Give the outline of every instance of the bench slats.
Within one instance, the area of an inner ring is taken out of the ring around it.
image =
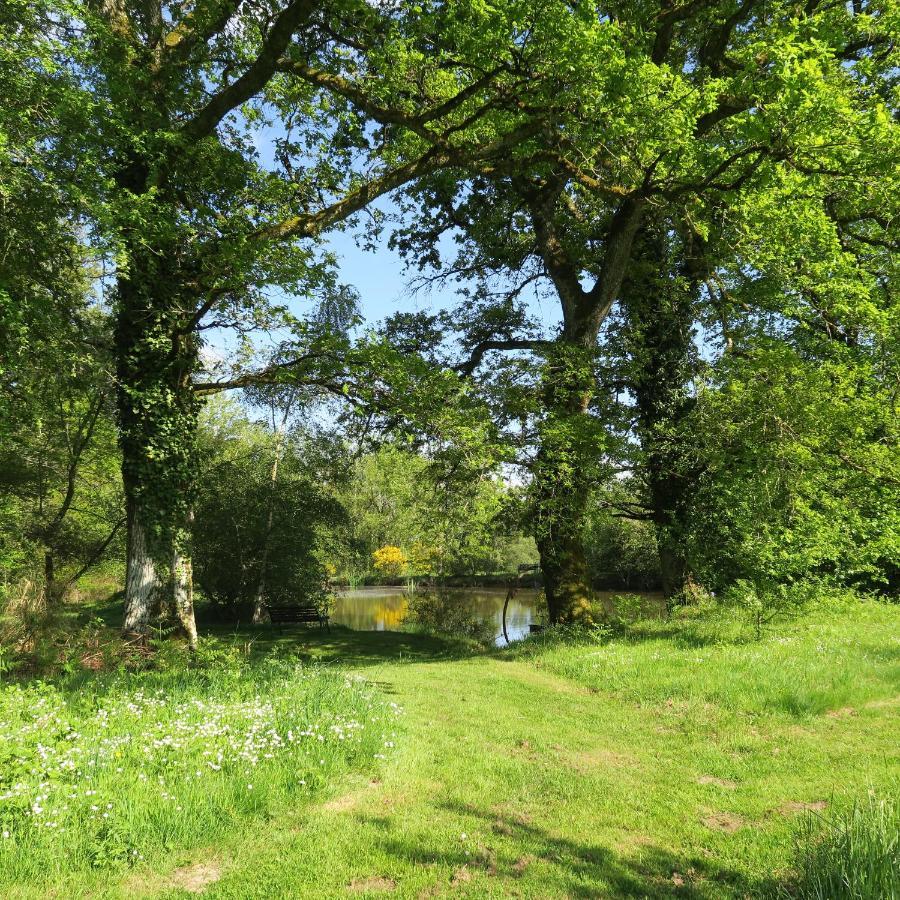
[[[326,627],[329,623],[329,616],[321,614],[315,606],[292,606],[290,607],[269,607],[269,613],[272,624],[295,624],[316,623]]]

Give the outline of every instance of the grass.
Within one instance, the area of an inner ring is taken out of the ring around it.
[[[879,799],[870,794],[839,815],[817,820],[810,816],[801,842],[798,878],[787,895],[801,896],[807,900],[829,900],[836,897],[843,897],[849,900],[879,900],[900,897],[900,807],[894,797]]]
[[[370,766],[393,746],[396,712],[371,686],[338,673],[273,656],[252,664],[236,654],[218,654],[195,668],[66,677],[52,681],[9,686],[0,693],[0,890],[33,886],[37,897],[49,885],[67,885],[72,892],[97,871],[165,864],[171,850],[226,838],[243,821],[259,820],[308,801],[349,767]]]
[[[858,797],[891,797],[898,783],[897,716],[900,675],[900,607],[864,602],[823,608],[756,641],[745,641],[731,621],[686,618],[637,624],[616,637],[593,640],[548,637],[502,652],[474,653],[463,645],[413,634],[258,630],[207,637],[209,646],[239,645],[248,659],[220,702],[242,702],[253,697],[263,658],[302,658],[303,671],[332,685],[321,708],[345,715],[358,689],[375,710],[392,701],[403,708],[393,748],[376,749],[387,732],[381,719],[357,754],[338,755],[316,792],[288,788],[294,762],[272,768],[272,799],[261,808],[240,806],[234,793],[215,805],[219,818],[187,821],[168,841],[137,815],[126,848],[147,847],[131,868],[114,860],[88,868],[53,854],[50,871],[20,870],[16,896],[181,896],[197,889],[214,898],[380,896],[769,898],[787,890],[803,895],[810,849],[847,846],[817,833],[797,851],[811,816],[829,836],[829,822],[843,822]],[[200,674],[179,696],[205,698],[220,688]],[[282,671],[274,679],[286,698],[309,689]],[[133,769],[117,773],[119,792],[138,798]],[[98,694],[124,697],[132,687],[120,685]],[[347,683],[344,670],[366,679]]]

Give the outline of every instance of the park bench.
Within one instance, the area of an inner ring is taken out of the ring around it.
[[[271,623],[280,627],[285,625],[318,623],[320,627],[324,627],[330,630],[329,615],[322,613],[315,605],[295,605],[289,606],[270,607],[269,612]]]

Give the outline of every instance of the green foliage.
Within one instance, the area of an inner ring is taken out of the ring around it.
[[[728,587],[722,598],[723,602],[740,610],[753,626],[757,641],[761,638],[763,629],[777,622],[782,622],[799,615],[812,603],[828,592],[826,587],[813,581],[788,584],[774,582],[766,583],[760,579],[753,581],[738,579]]]
[[[780,896],[801,898],[805,900],[882,900],[900,895],[900,814],[896,794],[880,795],[871,790],[868,795],[848,810],[823,816],[809,816],[799,839],[797,877]]]
[[[363,577],[372,569],[372,554],[385,545],[399,546],[409,559],[411,576],[473,575],[515,571],[519,563],[533,561],[533,544],[518,534],[506,512],[516,493],[490,473],[467,480],[464,472],[455,476],[443,461],[388,446],[358,458],[347,482],[339,487],[339,497],[346,510],[348,522],[347,545],[335,563],[343,575]]]
[[[655,533],[652,524],[646,521],[630,519],[617,514],[606,504],[611,495],[614,501],[622,492],[614,485],[611,489],[595,492],[588,507],[584,532],[584,541],[592,583],[598,587],[644,590],[655,589],[659,584],[659,563]]]
[[[703,391],[689,426],[707,464],[694,497],[692,549],[703,582],[713,589],[743,578],[766,586],[777,581],[796,581],[812,575],[867,587],[887,586],[900,560],[900,503],[894,387],[890,376],[894,366],[887,347],[881,353],[828,346],[819,354],[762,339],[740,357],[726,359]]]
[[[423,590],[419,589],[410,597],[409,610],[405,623],[409,627],[436,635],[445,636],[467,640],[483,647],[493,645],[496,632],[496,623],[492,620],[485,620],[479,613],[476,600],[473,596],[457,591]]]
[[[275,434],[259,424],[254,424],[236,404],[225,402],[208,407],[200,434],[203,468],[199,483],[193,546],[195,577],[207,598],[247,618],[264,575],[264,601],[270,605],[308,603],[327,606],[328,594],[326,564],[335,530],[344,525],[344,513],[329,485],[326,465],[315,435],[298,430]],[[277,479],[273,481],[272,470],[278,456]]]

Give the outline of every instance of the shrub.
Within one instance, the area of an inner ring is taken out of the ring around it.
[[[373,552],[373,564],[376,571],[380,574],[387,577],[400,577],[405,574],[408,564],[408,559],[406,555],[398,546],[386,545]]]
[[[493,620],[486,620],[479,615],[476,598],[466,593],[455,591],[421,591],[415,593],[410,600],[407,622],[413,626],[430,633],[472,640],[480,644],[488,645],[493,644],[496,634],[496,626]]]
[[[761,579],[738,579],[725,593],[723,598],[725,603],[741,611],[753,627],[757,639],[761,638],[763,628],[769,624],[790,619],[800,614],[812,604],[819,594],[826,592],[827,588],[816,581],[810,580],[794,583],[779,583],[774,581]]]

